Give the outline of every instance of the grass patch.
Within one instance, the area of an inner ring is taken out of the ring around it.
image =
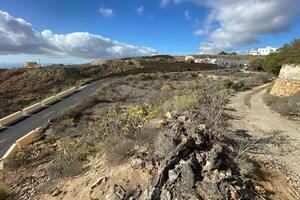
[[[163,104],[162,106],[165,112],[174,111],[182,111],[187,110],[191,108],[196,107],[197,104],[199,99],[197,95],[196,94],[192,94],[190,95],[177,95],[173,97],[169,100],[166,100]]]

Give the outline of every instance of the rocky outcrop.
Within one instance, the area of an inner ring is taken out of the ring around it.
[[[157,174],[153,178],[148,189],[144,193],[144,200],[161,200],[184,199],[194,200],[201,199],[253,199],[254,195],[249,179],[242,178],[239,173],[239,170],[230,154],[230,150],[224,142],[225,138],[209,134],[204,124],[197,127],[190,127],[191,123],[187,121],[184,122],[172,119],[168,125],[171,131],[167,133],[169,138],[177,145],[164,157],[160,163]]]
[[[274,85],[270,93],[271,95],[278,96],[292,96],[300,92],[300,64],[287,64],[282,66],[279,76]]]

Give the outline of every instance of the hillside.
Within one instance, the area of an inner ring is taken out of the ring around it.
[[[211,68],[212,69],[216,68],[215,66],[184,63],[175,63],[174,61],[162,60],[158,60],[155,56],[154,58],[150,58],[123,60],[118,60],[108,61],[101,65],[89,65],[67,66],[51,66],[39,69],[18,69],[0,70],[0,118],[17,111],[35,102],[57,93],[69,87],[82,85],[109,75],[114,74],[124,75],[127,73],[119,73],[130,70],[130,73],[164,71],[178,71],[207,69]],[[140,69],[142,68],[148,68],[146,69]]]
[[[249,152],[243,150],[243,145],[247,145],[247,141],[242,140],[239,132],[232,132],[226,123],[232,119],[225,112],[225,107],[230,96],[238,91],[242,91],[267,82],[270,78],[267,74],[255,73],[245,73],[233,70],[220,70],[207,72],[159,73],[133,75],[110,84],[99,90],[94,96],[71,108],[65,110],[56,118],[43,127],[42,137],[36,138],[35,142],[23,149],[5,164],[5,169],[1,172],[0,181],[4,183],[11,189],[10,193],[11,199],[118,199],[144,199],[148,200],[167,199],[297,199],[289,188],[282,174],[269,167],[262,165],[261,161],[249,156]]]

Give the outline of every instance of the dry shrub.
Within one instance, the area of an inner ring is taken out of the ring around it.
[[[110,138],[110,141],[106,142],[105,146],[104,146],[106,158],[108,163],[112,165],[119,165],[123,163],[127,160],[132,156],[134,152],[134,148],[135,142],[131,139],[130,139],[123,137],[113,137],[115,138]]]
[[[270,90],[267,90],[267,91],[264,96],[265,103],[273,110],[274,110],[284,116],[289,116],[295,118],[299,118],[300,116],[300,93],[290,97],[279,97],[271,95],[270,94]]]
[[[198,109],[200,113],[202,121],[204,121],[208,126],[212,132],[216,131],[219,132],[225,129],[225,118],[224,109],[228,99],[228,93],[221,85],[212,83],[208,83],[204,88],[200,90],[199,97],[199,102]]]
[[[234,74],[230,76],[230,78],[224,81],[224,84],[227,89],[231,89],[235,91],[236,92],[240,91],[244,91],[263,84],[271,81],[272,80],[272,76],[270,74],[261,72],[259,73],[252,73],[246,74],[242,72],[237,72],[239,73],[234,73]]]
[[[93,107],[97,104],[101,102],[100,101],[96,96],[94,96],[90,98],[85,100],[78,104],[67,109],[62,112],[58,118],[60,120],[68,120],[72,119],[76,120],[82,115],[84,111]]]
[[[51,137],[56,138],[58,138],[67,135],[67,130],[69,130],[76,125],[76,123],[81,117],[86,110],[93,108],[96,104],[100,103],[100,100],[95,96],[94,96],[89,99],[85,100],[80,103],[77,104],[62,111],[56,119],[51,128],[52,130]]]
[[[60,148],[58,153],[48,168],[50,176],[51,176],[55,178],[68,177],[72,176],[77,175],[83,170],[83,162],[88,154],[89,150],[88,146],[86,144],[79,140],[75,140],[69,139],[71,140],[65,140],[61,143]]]
[[[133,133],[129,134],[127,137],[132,139],[139,148],[144,147],[145,147],[150,150],[154,149],[155,141],[158,131],[158,129],[156,128],[143,127],[143,128],[138,130]]]
[[[154,146],[155,139],[157,134],[157,130],[156,129],[148,128],[143,128],[138,130],[134,132],[126,133],[121,134],[123,135],[118,135],[112,136],[101,142],[97,145],[98,150],[105,152],[105,155],[108,163],[112,165],[119,165],[123,163],[129,159],[134,153],[137,147],[139,150],[142,146],[150,151],[153,150]]]
[[[269,145],[273,146],[282,152],[286,151],[286,145],[290,145],[291,139],[280,131],[265,132],[261,130],[266,136],[259,138],[252,137],[251,135],[245,134],[239,134],[238,137],[233,138],[235,139],[234,152],[236,153],[235,158],[234,160],[238,167],[241,175],[247,177],[254,175],[256,168],[255,166],[249,157],[249,154],[269,154]]]
[[[31,162],[33,158],[32,157],[34,154],[35,149],[34,148],[32,145],[27,145],[29,146],[25,146],[20,150],[12,157],[7,160],[4,167],[8,169],[13,170],[30,163]]]
[[[243,89],[245,90],[250,89],[257,86],[270,82],[272,80],[272,76],[270,74],[261,72],[262,73],[255,73],[250,75],[250,76],[243,79],[244,85]]]
[[[134,76],[135,78],[136,79],[141,81],[154,80],[155,78],[155,74],[141,73],[139,74],[138,74]]]
[[[245,86],[244,81],[238,81],[226,80],[224,84],[225,84],[225,86],[227,89],[231,89],[236,92],[245,90]]]
[[[240,175],[242,175],[244,177],[249,177],[253,175],[255,171],[255,166],[246,158],[239,158],[241,159],[236,159],[235,162],[236,163],[238,168],[239,168]]]

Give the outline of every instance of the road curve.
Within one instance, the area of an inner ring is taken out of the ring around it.
[[[96,92],[100,88],[105,84],[120,79],[119,77],[112,77],[96,81],[88,85],[72,95],[65,98],[60,101],[45,108],[21,120],[10,125],[4,129],[0,129],[0,159],[13,143],[17,140],[31,131],[45,124],[48,120],[57,116],[59,112],[66,108],[79,102],[90,96]]]
[[[235,96],[231,98],[231,101],[228,107],[234,110],[228,113],[233,116],[233,120],[231,122],[232,127],[236,130],[242,130],[246,131],[251,135],[260,138],[273,134],[277,132],[284,137],[284,136],[288,137],[286,143],[282,142],[283,150],[279,148],[273,148],[271,149],[275,157],[281,161],[300,176],[300,123],[296,121],[291,121],[272,110],[264,103],[263,97],[267,90],[266,87],[271,85],[267,84],[255,88],[251,90],[239,93]],[[245,100],[250,94],[250,106],[245,104]]]

